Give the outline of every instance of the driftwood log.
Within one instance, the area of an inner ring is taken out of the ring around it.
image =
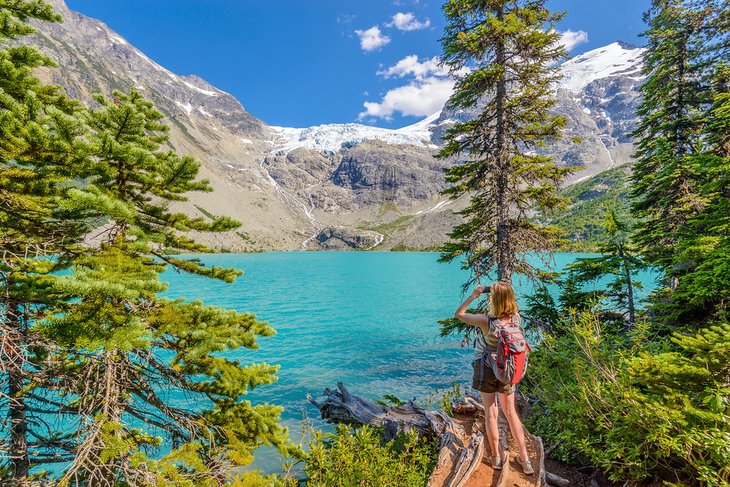
[[[318,408],[323,419],[329,422],[382,427],[386,441],[400,433],[416,429],[423,437],[440,439],[440,448],[438,462],[429,479],[428,487],[469,487],[487,485],[494,487],[512,486],[525,487],[541,487],[546,485],[543,445],[541,439],[525,431],[528,448],[536,473],[530,476],[524,475],[519,467],[510,467],[510,450],[517,454],[516,446],[508,438],[508,427],[506,419],[500,414],[499,424],[500,432],[500,448],[503,453],[503,470],[492,470],[490,460],[491,452],[484,458],[488,447],[484,432],[484,409],[479,398],[468,395],[453,406],[454,418],[442,412],[423,409],[412,401],[401,406],[387,407],[351,394],[342,383],[338,382],[337,389],[324,389],[324,399],[316,400],[308,393],[307,398]]]
[[[551,485],[557,487],[572,487],[573,483],[569,480],[546,471],[546,477],[547,485]]]

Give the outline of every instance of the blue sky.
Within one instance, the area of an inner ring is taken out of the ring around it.
[[[414,122],[436,110],[449,89],[449,83],[432,61],[441,52],[439,41],[445,24],[440,1],[423,0],[67,0],[68,7],[103,21],[151,58],[177,74],[197,74],[215,86],[236,96],[250,113],[272,125],[301,127],[327,123],[361,122],[383,127],[400,127]],[[570,31],[574,55],[620,40],[642,46],[642,12],[649,6],[649,0],[548,0],[550,9],[568,12],[558,27],[559,31]]]

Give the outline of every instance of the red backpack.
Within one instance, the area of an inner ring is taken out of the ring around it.
[[[500,382],[510,384],[516,384],[520,382],[525,375],[528,363],[528,351],[532,350],[527,342],[521,329],[518,322],[511,321],[504,324],[497,320],[499,324],[497,329],[498,341],[498,346],[496,360],[492,364],[493,371],[496,377]]]

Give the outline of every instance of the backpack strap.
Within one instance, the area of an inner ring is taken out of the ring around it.
[[[488,319],[490,324],[490,332],[491,332],[493,328],[497,334],[498,333],[502,327],[503,325],[499,319],[500,318],[493,317],[489,317],[488,315]]]
[[[482,349],[486,350],[487,346],[486,338],[481,328],[482,327],[474,327],[476,328],[475,332],[475,336],[473,346],[475,349],[479,345]],[[488,323],[490,319],[487,315]]]
[[[510,322],[506,323],[502,323],[502,321],[498,318],[492,318],[488,316],[489,322],[496,321],[499,323],[499,328],[501,328],[509,324],[509,323],[513,323],[519,327],[521,327],[521,318],[518,313],[516,313],[510,317]]]
[[[482,342],[482,348],[486,349],[486,340],[484,336],[484,334],[481,328],[477,327],[476,332],[475,330],[474,347],[475,349],[477,346],[477,342],[480,341]]]

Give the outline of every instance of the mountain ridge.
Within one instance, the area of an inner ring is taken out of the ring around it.
[[[434,248],[445,240],[450,227],[460,219],[456,213],[464,202],[447,200],[439,194],[444,187],[442,171],[449,163],[433,158],[445,130],[456,120],[465,120],[472,114],[445,109],[401,129],[388,129],[359,124],[324,124],[307,128],[275,127],[247,112],[240,101],[194,74],[181,76],[159,65],[102,22],[69,10],[62,0],[49,1],[66,20],[63,24],[33,23],[38,30],[34,39],[41,49],[59,62],[59,67],[42,73],[48,80],[61,85],[69,95],[91,103],[91,93],[136,88],[152,99],[171,124],[171,147],[202,160],[201,175],[212,182],[214,194],[192,194],[190,202],[178,205],[187,212],[200,213],[199,208],[243,220],[243,229],[218,237],[199,235],[209,245],[236,251],[353,248],[352,242],[367,242],[367,246],[385,250],[396,248]],[[633,146],[625,136],[636,121],[632,111],[638,101],[636,67],[642,49],[617,42],[580,55],[567,62],[580,82],[563,86],[557,92],[559,103],[556,110],[568,118],[567,139],[548,148],[562,164],[582,167],[576,181],[627,162]],[[592,79],[585,66],[601,66],[600,76]],[[568,141],[577,136],[584,140],[577,145]],[[357,232],[368,233],[366,238],[357,238]],[[390,233],[374,235],[385,228]]]

